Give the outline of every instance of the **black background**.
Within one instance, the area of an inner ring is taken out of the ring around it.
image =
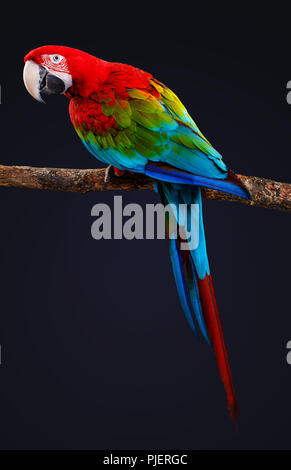
[[[286,343],[291,337],[290,286],[290,216],[284,213],[222,202],[206,202],[204,206],[209,256],[240,408],[239,429],[235,430],[228,414],[224,390],[219,378],[214,357],[207,345],[193,337],[179,305],[169,261],[167,243],[162,241],[94,241],[90,234],[92,206],[98,202],[112,203],[114,194],[108,192],[84,195],[1,188],[0,338],[2,357],[0,369],[0,449],[9,449],[290,449],[291,391],[291,369],[286,360]],[[129,4],[118,10],[115,5],[86,4],[68,5],[64,17],[56,6],[41,4],[29,11],[6,9],[1,19],[1,70],[2,102],[0,108],[1,164],[93,168],[98,164],[82,145],[69,122],[67,100],[59,97],[42,106],[29,96],[22,83],[23,56],[31,49],[46,44],[60,44],[80,48],[107,60],[125,62],[146,69],[176,92],[207,137],[223,155],[227,164],[238,172],[285,181],[290,181],[291,157],[291,108],[286,101],[286,84],[291,79],[290,36],[287,12],[277,3],[273,9],[256,12],[247,4],[215,10],[210,6],[203,11],[194,4]],[[125,202],[149,203],[159,200],[152,191],[122,193]]]

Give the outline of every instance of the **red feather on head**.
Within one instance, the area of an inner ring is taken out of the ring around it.
[[[138,88],[148,90],[152,89],[149,80],[152,75],[134,67],[126,64],[108,62],[80,50],[65,46],[56,46],[50,45],[37,48],[31,51],[25,56],[24,61],[32,60],[39,65],[47,65],[44,62],[44,56],[49,56],[55,54],[59,54],[65,58],[74,83],[67,94],[69,97],[78,96],[85,98],[95,93],[101,92],[101,89],[106,81],[107,89],[102,90],[102,93],[108,93],[109,88],[114,88],[116,93],[117,86],[120,96],[124,94],[123,98],[129,97],[125,91],[126,87],[131,88]]]
[[[32,60],[39,65],[49,65],[44,63],[44,56],[56,54],[63,56],[66,60],[68,68],[73,80],[73,84],[70,90],[70,95],[72,96],[76,95],[86,97],[95,92],[100,88],[108,76],[110,64],[105,61],[87,53],[76,49],[64,46],[43,46],[31,51],[25,56],[24,61]]]

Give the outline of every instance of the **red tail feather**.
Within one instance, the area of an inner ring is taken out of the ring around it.
[[[233,421],[237,422],[238,412],[238,407],[235,394],[231,373],[228,357],[224,341],[223,331],[214,291],[211,274],[202,280],[197,277],[201,305],[202,307],[204,319],[207,327],[208,333],[214,349],[220,375],[224,385],[227,395],[228,407]]]

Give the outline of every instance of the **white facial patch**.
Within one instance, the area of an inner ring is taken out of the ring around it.
[[[58,54],[53,54],[49,55],[45,53],[42,57],[42,66],[46,68],[46,70],[62,80],[65,85],[65,89],[64,94],[72,85],[72,78],[67,63],[66,58]]]

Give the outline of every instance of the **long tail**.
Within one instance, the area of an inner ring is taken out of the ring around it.
[[[176,216],[179,226],[178,234],[171,231],[169,224],[169,217],[166,216],[171,261],[181,304],[193,332],[197,333],[197,325],[206,341],[213,347],[217,362],[220,375],[226,391],[229,411],[233,420],[237,421],[238,408],[231,373],[228,357],[225,345],[221,321],[216,302],[212,280],[209,268],[203,223],[201,192],[200,188],[176,184],[163,183],[159,182],[155,184],[164,205],[169,205],[176,208]],[[191,204],[196,204],[199,210],[199,214],[196,221],[199,225],[196,247],[190,249],[185,241],[185,237],[180,235],[187,230],[191,234]],[[179,209],[180,203],[187,206],[187,218]]]

